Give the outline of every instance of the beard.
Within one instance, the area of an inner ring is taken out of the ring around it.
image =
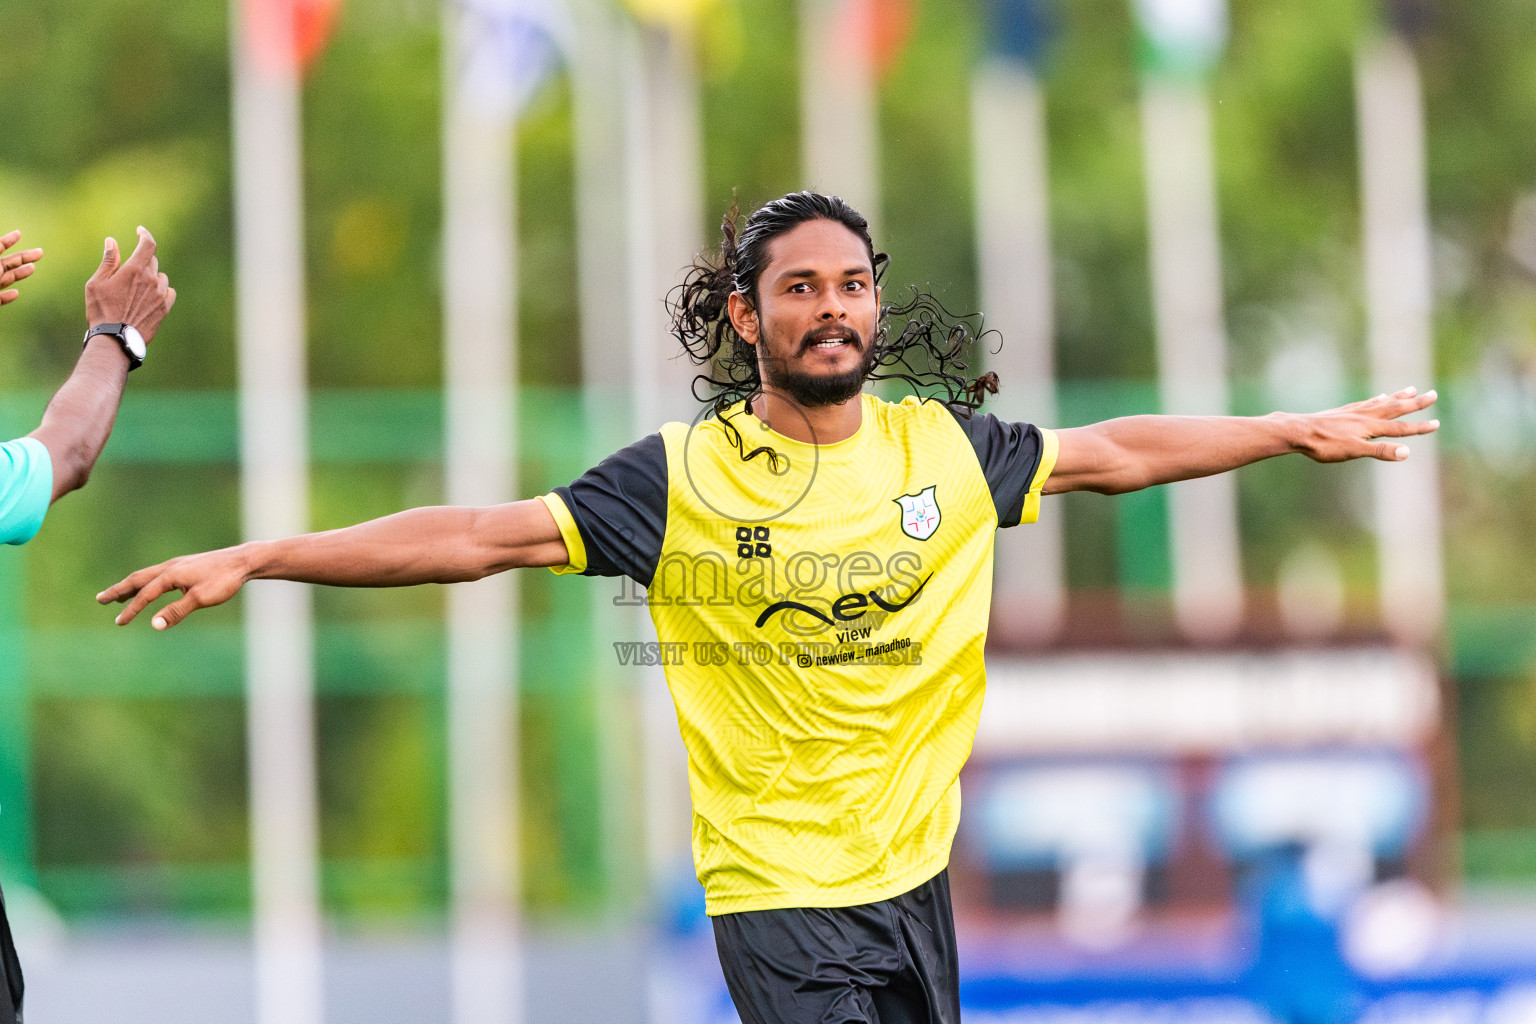
[[[764,384],[782,392],[804,408],[811,408],[842,404],[860,394],[864,383],[875,364],[875,345],[865,345],[858,331],[844,326],[819,328],[806,333],[797,343],[798,354],[804,354],[815,343],[835,338],[845,339],[861,350],[859,366],[846,371],[827,374],[807,373],[792,366],[789,361],[771,356],[761,361]]]

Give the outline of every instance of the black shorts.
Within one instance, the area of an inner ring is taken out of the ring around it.
[[[20,1024],[23,987],[21,967],[15,948],[5,910],[3,893],[0,893],[0,1024]]]
[[[717,950],[729,990],[743,1024],[960,1024],[957,956],[947,869],[919,887],[886,901],[844,908],[779,909],[719,915],[712,918]]]

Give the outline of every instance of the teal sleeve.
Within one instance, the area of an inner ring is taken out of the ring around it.
[[[0,542],[15,545],[24,543],[32,538],[41,527],[52,497],[53,469],[49,453],[44,445],[35,438],[26,437],[0,444]]]

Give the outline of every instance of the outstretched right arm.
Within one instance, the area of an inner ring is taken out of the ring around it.
[[[488,507],[428,507],[414,509],[342,529],[270,541],[256,541],[214,551],[181,557],[140,570],[96,596],[99,603],[128,602],[115,621],[125,625],[151,603],[172,590],[183,595],[156,614],[151,624],[160,631],[171,627],[196,610],[227,602],[248,580],[265,578],[350,587],[383,587],[471,581],[512,568],[565,565],[568,551],[553,516],[543,502],[532,499]]]

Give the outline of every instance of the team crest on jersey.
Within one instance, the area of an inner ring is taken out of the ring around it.
[[[901,527],[904,533],[918,540],[926,540],[934,534],[941,522],[941,512],[935,497],[936,484],[914,494],[904,495],[892,500],[899,504],[901,511]]]

